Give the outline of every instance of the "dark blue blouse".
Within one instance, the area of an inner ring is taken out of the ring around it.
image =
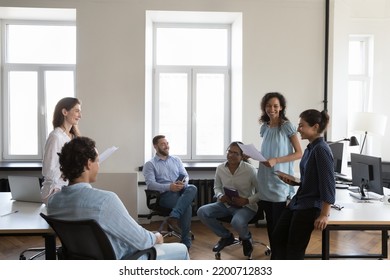
[[[323,137],[319,137],[311,143],[309,143],[304,153],[300,163],[301,184],[296,194],[292,199],[289,205],[289,209],[306,209],[315,207],[321,209],[323,201],[333,205],[335,201],[335,186],[334,167],[333,156],[328,144],[324,141]]]

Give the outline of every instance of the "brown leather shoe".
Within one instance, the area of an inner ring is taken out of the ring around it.
[[[174,231],[179,234],[181,234],[181,229],[179,223],[179,219],[172,217],[168,217],[167,220],[168,226]]]

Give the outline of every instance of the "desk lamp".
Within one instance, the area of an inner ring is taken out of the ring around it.
[[[364,137],[360,152],[361,155],[363,150],[366,140],[368,134],[384,136],[386,130],[387,120],[387,116],[382,114],[375,113],[369,112],[360,112],[355,114],[354,118],[354,122],[351,130],[357,131],[364,132]]]
[[[349,141],[349,146],[358,146],[359,144],[359,143],[356,137],[355,136],[351,136],[351,138],[346,138],[338,140],[333,142],[334,141],[327,143],[330,145],[341,142],[345,141]]]

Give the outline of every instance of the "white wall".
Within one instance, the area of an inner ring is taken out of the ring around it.
[[[361,0],[342,0],[338,1],[333,1],[335,6],[334,12],[334,23],[332,48],[333,52],[331,56],[332,64],[332,79],[333,83],[331,91],[332,98],[331,103],[331,115],[338,121],[331,126],[331,140],[341,139],[352,135],[346,135],[347,127],[346,111],[347,97],[348,61],[348,45],[349,35],[356,34],[372,35],[374,39],[373,96],[370,108],[373,112],[387,114],[390,121],[390,113],[387,105],[390,101],[390,79],[388,78],[390,71],[390,54],[388,50],[390,49],[390,2],[381,0],[373,0],[368,3]],[[367,136],[367,143],[370,147],[370,154],[382,157],[382,161],[390,161],[390,147],[386,144],[386,140],[390,135],[390,127],[389,120],[385,136]]]
[[[101,166],[101,173],[122,173],[133,172],[144,163],[145,141],[145,12],[149,10],[241,12],[243,25],[242,89],[243,95],[242,135],[244,143],[253,143],[259,147],[259,125],[257,121],[260,113],[259,106],[261,97],[268,91],[281,91],[286,97],[288,102],[287,115],[296,125],[300,111],[311,108],[322,109],[323,92],[325,0],[198,0],[194,1],[174,0],[99,0],[0,0],[0,6],[27,7],[77,8],[77,95],[82,101],[83,118],[80,123],[81,133],[96,140],[99,149],[103,150],[113,145],[118,146],[119,150]],[[150,139],[146,139],[146,143],[150,146]]]
[[[145,44],[145,10],[182,10],[243,12],[243,141],[258,143],[258,122],[260,98],[269,90],[281,91],[288,98],[288,115],[295,123],[301,111],[308,108],[322,109],[324,40],[324,1],[320,0],[311,1],[287,0],[272,1],[268,0],[201,0],[193,1],[171,0],[162,1],[156,0],[137,1],[133,0],[76,0],[72,1],[64,0],[51,1],[37,0],[1,0],[0,5],[7,6],[66,7],[77,9],[77,93],[83,103],[83,118],[79,125],[82,133],[95,139],[102,150],[112,145],[120,146],[120,150],[101,166],[104,172],[122,172],[135,171],[144,161],[144,140]]]
[[[137,173],[102,173],[98,174],[97,181],[93,185],[97,188],[112,191],[116,193],[123,203],[129,213],[133,217],[137,217],[138,211],[137,206],[138,178]]]

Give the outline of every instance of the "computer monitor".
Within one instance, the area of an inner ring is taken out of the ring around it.
[[[343,151],[344,143],[340,143],[334,142],[335,143],[330,143],[329,146],[332,152],[334,160],[334,170],[337,176],[337,173],[340,174],[342,173],[342,167],[343,155]]]
[[[351,153],[352,184],[360,187],[360,192],[362,196],[362,199],[364,199],[365,191],[373,192],[379,195],[383,195],[382,176],[382,165],[381,158],[377,157],[359,154]]]

